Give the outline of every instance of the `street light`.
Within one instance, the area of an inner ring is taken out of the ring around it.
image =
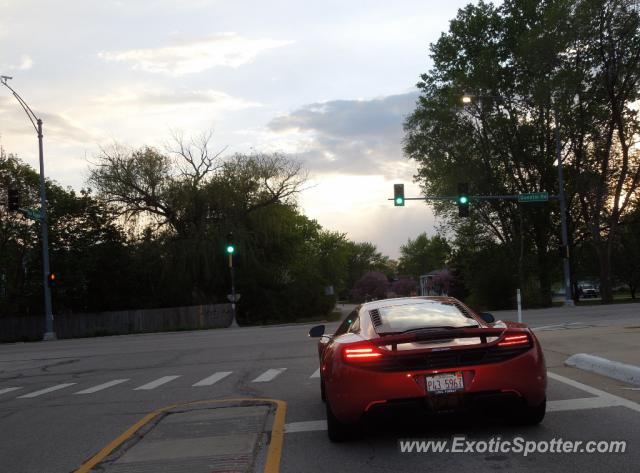
[[[553,104],[555,127],[556,156],[558,171],[558,182],[559,186],[558,199],[560,204],[561,224],[561,238],[564,251],[563,256],[563,269],[565,296],[564,307],[573,307],[574,303],[572,298],[570,270],[570,264],[568,256],[568,234],[566,214],[566,204],[564,188],[563,167],[561,153],[561,148],[559,130],[559,123],[557,103],[554,99]],[[462,103],[469,104],[475,99],[489,99],[504,102],[504,98],[501,96],[476,95],[465,92],[461,98]]]
[[[8,88],[24,110],[32,124],[38,136],[39,152],[39,166],[40,204],[41,206],[39,219],[41,226],[42,254],[43,266],[43,279],[45,310],[45,332],[42,340],[55,340],[56,336],[53,326],[53,317],[50,286],[49,281],[50,268],[48,244],[48,231],[47,208],[44,170],[43,143],[42,120],[36,116],[32,110],[13,88],[8,85],[7,81],[13,78],[2,74],[0,77],[0,84]]]

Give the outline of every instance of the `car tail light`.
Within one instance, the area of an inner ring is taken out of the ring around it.
[[[345,347],[343,350],[343,359],[348,362],[365,362],[374,360],[378,359],[384,355],[374,346],[364,346],[360,345],[360,346]]]
[[[519,334],[510,334],[505,336],[496,346],[503,347],[509,347],[526,346],[531,344],[531,342],[528,334],[524,333]]]

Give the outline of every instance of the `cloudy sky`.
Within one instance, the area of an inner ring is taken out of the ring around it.
[[[299,197],[302,210],[327,228],[346,232],[352,240],[374,242],[382,252],[397,258],[400,244],[424,231],[434,234],[434,216],[427,205],[413,201],[404,208],[392,207],[392,183],[405,182],[408,196],[419,194],[411,179],[417,167],[402,155],[402,122],[414,107],[418,76],[429,69],[428,45],[439,37],[455,14],[468,0],[375,1],[225,0],[47,0],[0,0],[0,74],[14,76],[11,84],[44,120],[47,175],[64,185],[80,188],[85,182],[89,160],[101,147],[115,141],[132,146],[164,144],[172,129],[191,134],[214,129],[214,148],[228,146],[227,153],[255,150],[284,152],[306,164],[312,185]],[[18,104],[4,88],[0,92],[0,145],[36,166],[37,144],[33,131]]]

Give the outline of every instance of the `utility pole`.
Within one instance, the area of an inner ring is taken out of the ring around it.
[[[53,317],[51,295],[49,281],[50,265],[49,256],[48,225],[46,191],[44,167],[43,146],[43,133],[42,120],[38,118],[27,104],[7,82],[13,77],[5,76],[0,76],[0,83],[9,89],[13,95],[22,107],[33,125],[38,137],[39,155],[39,174],[40,196],[40,217],[42,253],[43,271],[44,302],[45,308],[45,332],[43,336],[43,340],[54,340],[57,338],[53,326]]]
[[[574,307],[574,302],[572,297],[569,254],[566,208],[566,202],[564,186],[563,169],[563,163],[561,153],[561,148],[559,128],[559,116],[557,103],[554,99],[553,107],[554,107],[555,132],[556,150],[556,158],[557,162],[559,190],[558,195],[560,205],[561,223],[561,234],[563,249],[562,255],[563,263],[564,284],[565,298],[563,306],[568,307]]]

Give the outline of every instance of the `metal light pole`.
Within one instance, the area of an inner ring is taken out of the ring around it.
[[[565,294],[564,307],[572,307],[575,305],[572,298],[570,270],[570,264],[568,252],[568,234],[566,212],[566,204],[564,187],[563,168],[563,163],[561,153],[561,148],[559,128],[559,117],[557,104],[554,99],[553,105],[554,109],[556,154],[558,173],[559,192],[558,195],[560,205],[561,221],[561,234],[563,249],[563,263],[564,285]]]
[[[7,81],[13,78],[8,76],[0,76],[0,83],[9,89],[13,95],[22,107],[33,125],[38,137],[39,153],[39,173],[40,195],[40,214],[42,253],[43,267],[43,277],[45,312],[45,332],[42,340],[55,340],[56,336],[53,326],[53,317],[51,295],[49,283],[50,264],[49,259],[48,226],[46,193],[44,169],[42,121],[35,114],[15,90],[8,85]]]
[[[229,258],[229,263],[231,282],[232,307],[232,318],[231,327],[238,327],[236,313],[236,297],[234,277],[233,255],[233,251],[230,251],[228,256]]]

